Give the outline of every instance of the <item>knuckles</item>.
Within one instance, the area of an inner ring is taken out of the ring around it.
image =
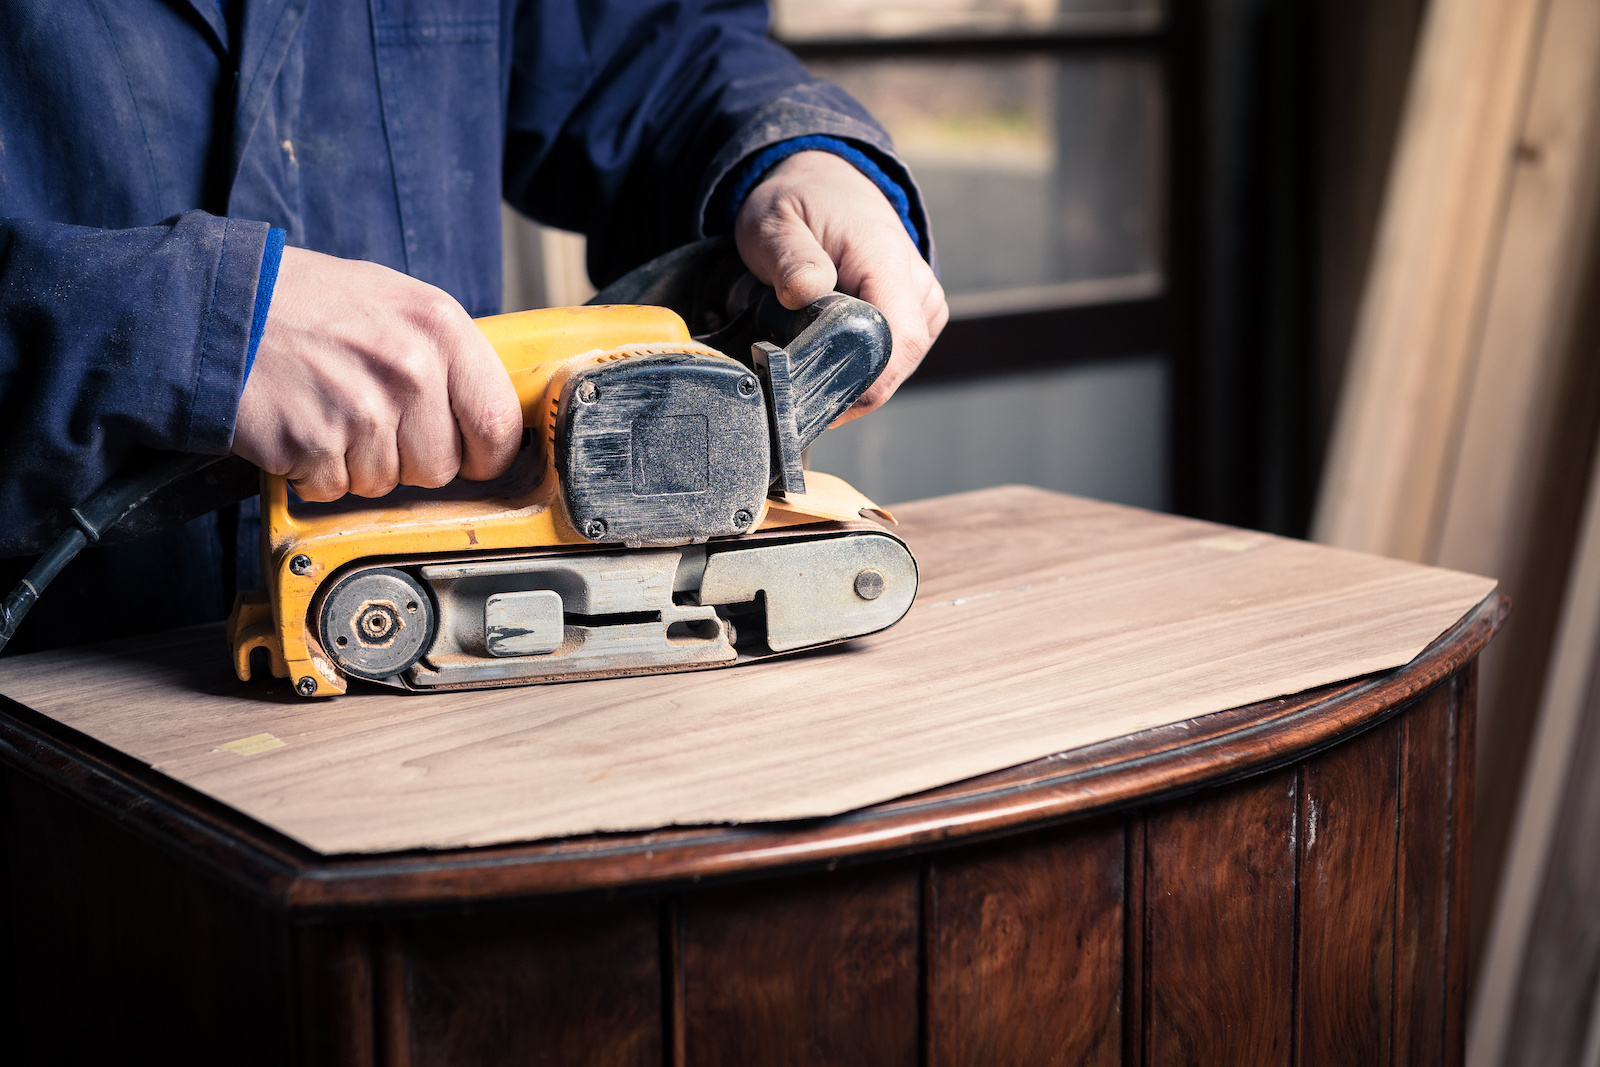
[[[465,328],[472,328],[471,320],[458,302],[442,290],[418,283],[422,291],[411,296],[411,309],[410,316],[418,332],[432,341],[435,350],[445,346]]]
[[[476,425],[483,438],[492,444],[512,450],[511,446],[520,440],[523,428],[523,417],[520,405],[513,396],[509,399],[483,405],[474,418]]]
[[[433,489],[440,488],[450,483],[456,476],[460,468],[454,464],[447,468],[440,467],[414,475],[411,479],[412,483],[422,488]]]
[[[351,492],[362,497],[374,499],[385,496],[398,487],[398,479],[392,477],[381,479],[368,479],[361,482],[352,484]]]

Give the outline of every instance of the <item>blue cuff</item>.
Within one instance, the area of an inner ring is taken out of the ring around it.
[[[731,232],[738,213],[749,194],[771,169],[792,155],[809,150],[821,150],[837,155],[853,165],[883,193],[893,207],[915,246],[922,249],[921,235],[911,216],[911,205],[905,190],[885,173],[870,157],[841,139],[823,135],[805,135],[767,146],[743,161],[728,180],[723,232]]]
[[[265,326],[286,239],[286,230],[273,228],[269,232],[265,243],[257,285],[244,371],[241,381],[241,391],[250,373]]]

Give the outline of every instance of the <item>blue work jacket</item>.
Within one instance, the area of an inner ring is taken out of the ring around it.
[[[385,264],[445,289],[476,317],[500,309],[502,198],[537,220],[588,234],[590,273],[601,284],[650,257],[727,224],[729,175],[761,148],[807,133],[837,137],[862,151],[912,195],[912,221],[928,232],[913,185],[882,130],[842,89],[810,77],[790,54],[768,40],[765,4],[733,0],[0,0],[0,557],[35,551],[64,524],[64,513],[142,448],[223,454],[230,449],[268,228],[283,228],[289,244]],[[248,508],[242,524],[210,516],[165,535],[87,552],[68,569],[18,635],[18,648],[147,630],[220,616],[233,585],[253,582],[257,553]],[[88,620],[80,609],[86,596],[101,607]]]

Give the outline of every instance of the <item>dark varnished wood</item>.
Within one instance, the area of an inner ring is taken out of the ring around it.
[[[1122,971],[1125,832],[1119,820],[1079,830],[966,850],[947,859],[930,859],[926,869],[928,1064],[944,1066],[1012,1063],[1110,1065],[1122,1062],[1121,987],[1107,978]]]
[[[109,1061],[131,1039],[164,1049],[166,1061],[413,1065],[524,1062],[624,1064],[1461,1063],[1475,657],[1504,611],[1493,601],[1398,672],[1145,732],[831,820],[764,827],[692,828],[432,854],[321,857],[89,740],[20,709],[0,718],[0,811],[8,908],[5,1023],[23,1039]]]
[[[686,897],[677,905],[678,939],[681,947],[683,1044],[687,1063],[739,1067],[786,1064],[875,1065],[912,1065],[918,1062],[919,937],[920,875],[915,865],[899,864],[886,868],[813,875],[776,884],[715,890]]]
[[[1395,992],[1392,1063],[1431,1067],[1444,1063],[1448,899],[1452,789],[1454,784],[1454,685],[1443,685],[1427,695],[1400,721],[1399,830],[1395,884]]]
[[[1399,721],[1391,720],[1308,762],[1301,773],[1299,805],[1299,967],[1295,1006],[1297,1062],[1305,1067],[1389,1063],[1392,1037],[1394,965],[1394,873],[1397,846]]]
[[[1144,811],[1136,811],[1124,817],[1124,844],[1123,973],[1121,985],[1122,1045],[1122,1063],[1127,1067],[1141,1067],[1148,1063],[1145,1022],[1149,1000],[1148,970],[1146,964],[1149,953],[1146,920],[1147,828],[1148,818]]]
[[[294,955],[291,982],[296,992],[297,1048],[301,1062],[314,1065],[369,1067],[377,1062],[374,1028],[374,965],[369,924],[364,923],[310,923],[293,931]]]
[[[1292,769],[1203,793],[1152,812],[1147,822],[1146,941],[1149,1000],[1146,1011],[1146,1057],[1151,1064],[1228,1064],[1243,1067],[1288,1063],[1292,1028],[1297,775]]]
[[[1454,691],[1453,782],[1450,803],[1449,861],[1445,956],[1446,976],[1444,1043],[1444,1062],[1451,1067],[1465,1063],[1465,1017],[1469,968],[1471,856],[1478,665],[1473,661],[1451,680]]]
[[[572,902],[531,912],[523,910],[401,919],[383,924],[377,935],[379,984],[388,1005],[381,1015],[394,1023],[384,1035],[385,1063],[426,1067],[493,1062],[593,1064],[597,1067],[636,1067],[659,1062],[662,1044],[657,907],[650,899],[635,898],[625,902]]]
[[[129,1048],[160,1050],[159,1058],[175,1063],[206,1062],[226,1049],[228,1061],[243,1065],[283,1063],[292,1055],[292,1033],[276,1021],[288,1018],[289,947],[282,924],[218,882],[193,876],[181,859],[146,846],[82,806],[62,803],[60,796],[18,775],[2,779],[8,823],[5,836],[12,960],[28,964],[14,969],[2,1060],[17,1063],[112,1063],[126,1060]],[[240,1022],[255,1018],[275,1021],[257,1033],[239,1033]]]

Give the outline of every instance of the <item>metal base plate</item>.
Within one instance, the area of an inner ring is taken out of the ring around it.
[[[417,690],[481,688],[719,667],[840,642],[886,629],[903,617],[916,596],[917,565],[903,541],[870,523],[825,523],[682,547],[639,550],[553,550],[512,557],[371,562],[373,567],[399,568],[415,575],[428,589],[439,609],[436,635],[416,665],[384,683]]]

